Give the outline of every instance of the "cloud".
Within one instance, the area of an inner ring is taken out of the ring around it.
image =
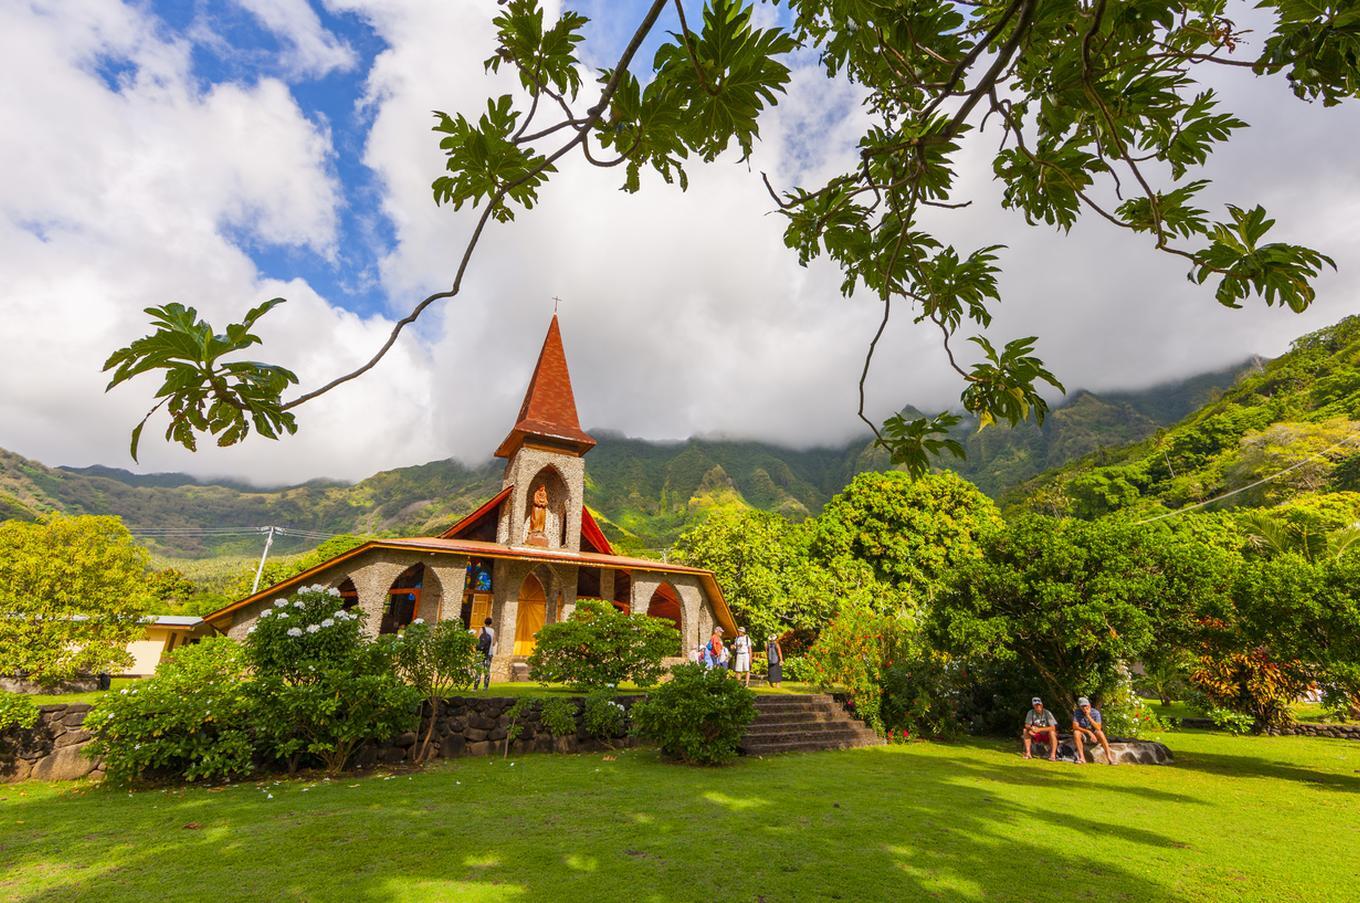
[[[284,63],[292,73],[299,76],[323,76],[333,71],[350,69],[356,62],[356,54],[347,44],[325,29],[316,13],[306,0],[236,0],[238,4],[257,18],[259,22],[288,44],[291,49]]]
[[[108,3],[60,6],[55,14],[0,12],[0,114],[27,140],[0,145],[0,166],[13,177],[0,184],[0,271],[16,274],[4,291],[0,343],[19,352],[0,360],[0,445],[53,463],[122,463],[127,430],[148,405],[150,387],[102,395],[101,358],[143,328],[142,306],[174,299],[192,302],[218,321],[276,293],[291,301],[265,320],[265,356],[296,368],[309,389],[364,361],[417,299],[449,285],[475,214],[434,207],[429,188],[444,162],[429,126],[431,108],[477,114],[488,97],[511,89],[510,80],[481,69],[494,41],[491,2],[414,5],[397,0],[326,0],[332,15],[360,18],[386,46],[364,75],[362,158],[379,185],[380,209],[395,237],[378,270],[387,305],[384,316],[358,318],[304,282],[267,279],[250,255],[262,244],[343,260],[335,223],[348,189],[334,176],[335,137],[276,79],[196,88],[189,45],[135,9]],[[694,164],[688,193],[646,175],[640,195],[619,192],[621,173],[567,160],[534,209],[486,230],[459,298],[435,306],[372,373],[301,409],[299,437],[189,455],[146,438],[147,467],[231,474],[269,483],[324,475],[356,478],[382,468],[448,456],[483,460],[509,428],[557,296],[579,406],[585,424],[658,439],[720,434],[806,446],[866,435],[855,415],[859,369],[882,310],[871,296],[840,297],[840,273],[822,261],[803,269],[786,247],[759,173],[778,186],[814,182],[851,165],[863,115],[854,87],[827,82],[813,59],[798,60],[788,98],[762,121],[763,139],[750,163]],[[1070,389],[1137,387],[1226,365],[1253,353],[1278,354],[1293,337],[1358,310],[1360,183],[1344,136],[1360,132],[1360,112],[1300,104],[1278,80],[1218,72],[1227,105],[1255,125],[1215,157],[1211,206],[1261,201],[1278,217],[1280,238],[1315,245],[1336,256],[1344,269],[1323,279],[1317,306],[1302,317],[1252,301],[1245,310],[1227,311],[1186,280],[1184,261],[1156,253],[1146,241],[1089,215],[1064,236],[1000,209],[991,170],[994,134],[969,143],[960,162],[960,196],[974,205],[936,217],[940,234],[963,249],[1003,242],[1004,298],[989,334],[999,341],[1036,333],[1041,353]],[[906,403],[933,410],[956,404],[961,384],[948,369],[936,335],[895,309],[866,388],[869,415],[879,419]],[[127,64],[114,89],[98,71],[110,56]],[[16,91],[13,72],[32,76]]]

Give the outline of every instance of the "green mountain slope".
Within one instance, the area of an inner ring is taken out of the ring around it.
[[[293,487],[261,489],[227,481],[200,481],[182,474],[136,475],[113,467],[51,468],[0,449],[0,517],[33,518],[47,511],[119,515],[132,528],[251,528],[269,524],[325,533],[419,534],[436,532],[476,507],[499,488],[502,463],[495,461],[472,467],[450,460],[384,471],[352,485],[320,480]],[[698,439],[672,443],[651,442],[603,432],[588,459],[587,503],[598,513],[605,532],[622,550],[663,550],[687,527],[718,506],[749,505],[800,519],[816,512],[858,472],[885,467],[886,460],[862,439],[834,448],[794,450],[757,442]],[[966,462],[945,462],[994,495],[1070,459],[1103,447],[1146,437],[1233,382],[1241,367],[1135,393],[1076,393],[1041,426],[977,431],[962,425],[959,436],[970,452]],[[241,556],[259,553],[259,535],[143,535],[156,553],[179,557]],[[274,547],[281,554],[305,549],[307,541],[284,536]]]
[[[1154,514],[1231,495],[1206,507],[1297,505],[1353,506],[1353,499],[1330,496],[1360,489],[1360,317],[1350,317],[1331,327],[1299,338],[1288,353],[1246,374],[1236,385],[1168,429],[1136,443],[1097,450],[1002,493],[1003,504],[1092,518],[1122,509]]]

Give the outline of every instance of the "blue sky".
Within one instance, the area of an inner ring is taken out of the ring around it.
[[[0,447],[52,464],[128,466],[127,433],[153,403],[154,383],[144,379],[106,394],[100,367],[111,351],[147,331],[143,307],[181,300],[221,324],[271,296],[289,300],[260,323],[265,344],[252,353],[296,370],[306,390],[364,362],[417,299],[447,286],[475,213],[434,207],[429,183],[442,169],[430,109],[477,115],[488,97],[516,89],[508,75],[488,76],[481,67],[494,45],[495,0],[15,0],[0,4],[0,87],[0,118],[20,140],[0,141],[0,348]],[[853,165],[853,147],[864,126],[853,86],[829,81],[807,53],[794,58],[788,95],[763,117],[754,157],[691,165],[688,193],[646,175],[639,195],[619,192],[621,174],[565,158],[535,210],[486,230],[459,298],[431,309],[371,373],[301,409],[298,436],[191,454],[146,435],[140,470],[183,470],[274,484],[318,477],[361,478],[377,470],[447,457],[482,462],[509,428],[557,295],[578,404],[585,425],[655,439],[721,435],[807,447],[865,438],[855,414],[859,365],[879,315],[870,298],[842,299],[833,266],[800,267],[788,251],[759,174],[780,185],[811,184]],[[1317,246],[1338,258],[1342,271],[1321,281],[1319,302],[1303,317],[1257,304],[1228,312],[1186,280],[1183,265],[1090,217],[1062,236],[1000,209],[991,167],[992,135],[963,147],[957,198],[974,204],[940,218],[939,234],[963,250],[1001,242],[1005,272],[992,338],[1040,335],[1039,353],[1070,389],[1136,388],[1284,350],[1292,338],[1360,310],[1360,178],[1348,137],[1360,133],[1360,110],[1300,104],[1280,81],[1215,70],[1225,104],[1254,125],[1214,159],[1214,202],[1263,203],[1278,218],[1280,238]],[[933,334],[895,316],[868,383],[869,415],[881,418],[906,404],[937,410],[957,404],[960,389]],[[643,3],[579,0],[591,20],[582,54],[589,67],[607,66],[637,23]],[[659,34],[638,54],[642,78]],[[660,29],[676,27],[668,8]]]

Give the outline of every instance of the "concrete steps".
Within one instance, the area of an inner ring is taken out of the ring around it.
[[[839,749],[877,745],[883,742],[874,732],[848,714],[831,696],[823,694],[760,696],[756,699],[757,716],[748,729],[738,749],[745,755],[766,755],[785,752]]]

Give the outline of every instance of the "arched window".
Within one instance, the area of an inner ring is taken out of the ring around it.
[[[347,577],[335,587],[340,594],[342,602],[342,609],[347,611],[356,607],[358,603],[358,594],[356,586],[351,578]]]
[[[424,565],[418,563],[409,567],[400,574],[390,587],[382,615],[379,634],[396,633],[412,622],[418,608],[424,577]]]
[[[682,650],[681,638],[682,626],[682,616],[681,603],[677,592],[669,584],[662,583],[654,592],[647,606],[646,612],[648,616],[668,621],[673,624],[676,629],[676,645],[675,654],[680,654]]]
[[[555,466],[547,465],[538,471],[530,481],[524,501],[525,520],[523,526],[524,544],[559,549],[565,545],[567,508],[570,500],[570,494],[566,482]],[[536,528],[534,512],[541,488],[546,499],[542,530]]]

